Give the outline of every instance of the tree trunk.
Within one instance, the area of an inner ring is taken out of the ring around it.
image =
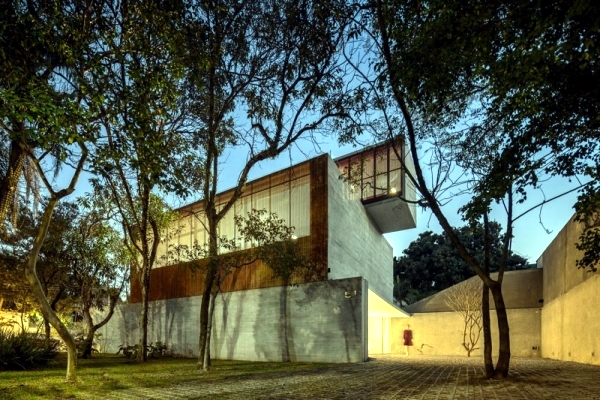
[[[45,338],[44,336],[45,346],[47,349],[50,345],[51,327],[51,326],[49,322],[46,318],[43,318],[44,324]]]
[[[213,319],[216,300],[218,293],[218,286],[211,295],[210,299],[210,303],[207,328],[206,337],[205,353],[203,361],[203,369],[206,370],[210,369],[211,365],[211,360],[210,349],[211,343],[212,325]]]
[[[485,377],[489,379],[493,377],[494,373],[494,369],[492,355],[491,322],[489,303],[489,298],[490,290],[484,281],[482,287],[482,317],[484,340],[484,355]],[[484,213],[483,217],[484,225],[484,262],[483,269],[485,274],[489,277],[491,257],[490,255],[491,249],[491,241],[490,234],[489,217],[487,213]]]
[[[205,275],[205,286],[203,292],[200,313],[200,326],[199,347],[199,351],[197,367],[199,369],[205,369],[206,363],[206,355],[208,336],[208,329],[210,313],[210,303],[211,291],[214,281],[214,274],[213,270],[214,268],[213,261],[209,261],[209,267]]]
[[[68,354],[66,380],[74,382],[77,380],[76,368],[77,362],[77,351],[75,341],[68,330],[53,311],[45,295],[41,284],[37,276],[36,269],[37,259],[47,233],[53,212],[58,200],[52,196],[47,205],[43,215],[42,223],[38,230],[28,261],[28,266],[24,272],[34,295],[38,301],[43,316],[56,330],[66,345]]]
[[[146,261],[144,261],[141,279],[142,303],[142,307],[140,317],[140,336],[138,345],[137,362],[140,363],[147,361],[147,340],[148,336],[147,332],[148,320],[149,298],[149,281],[150,271]]]
[[[499,340],[499,356],[494,373],[493,378],[498,379],[506,378],[508,375],[511,353],[510,352],[510,342],[508,318],[502,292],[502,287],[500,283],[496,283],[490,288],[494,301],[497,316]]]
[[[7,170],[0,183],[0,230],[3,227],[14,200],[18,182],[22,172],[26,154],[20,142],[16,140],[12,140],[10,146],[10,151]]]
[[[485,371],[485,378],[492,378],[494,374],[494,369],[492,357],[492,351],[491,324],[489,304],[489,287],[484,283],[482,286],[482,320],[483,326],[484,348],[483,350]]]
[[[209,325],[211,316],[210,309],[210,302],[213,286],[215,283],[218,266],[218,246],[217,223],[214,214],[207,210],[209,234],[209,261],[204,280],[205,284],[202,296],[202,301],[200,311],[200,324],[199,351],[197,368],[207,370],[210,364],[210,356],[207,347],[209,332]]]
[[[83,308],[83,315],[86,328],[85,336],[81,345],[81,358],[87,359],[92,357],[93,345],[93,340],[95,332],[92,319],[90,314],[89,307],[85,306]],[[84,302],[88,304],[87,299],[84,299]]]

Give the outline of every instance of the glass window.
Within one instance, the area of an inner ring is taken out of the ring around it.
[[[310,235],[310,181],[309,177],[303,177],[292,182],[291,197],[291,226],[295,226],[294,234],[298,237]]]
[[[219,224],[219,236],[230,240],[235,238],[234,219],[235,212],[234,209],[230,209],[224,216],[221,220]],[[222,247],[220,251],[222,254],[230,251]],[[222,210],[223,206],[219,206],[219,211]]]
[[[271,188],[271,208],[270,212],[277,214],[278,218],[283,219],[288,227],[290,224],[290,196],[289,185],[290,184],[287,183]]]

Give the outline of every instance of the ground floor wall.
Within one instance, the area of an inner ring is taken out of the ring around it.
[[[581,283],[562,295],[545,304],[542,310],[541,328],[542,334],[541,348],[543,357],[565,361],[572,361],[600,365],[600,320],[597,306],[600,302],[600,275],[596,275]]]
[[[361,278],[350,278],[283,287],[277,287],[231,292],[220,294],[216,301],[212,335],[211,356],[216,359],[227,359],[261,361],[359,362],[367,359],[367,282]],[[174,355],[196,357],[198,348],[200,296],[154,301],[150,303],[148,333],[150,342],[160,341],[166,344],[169,352]],[[138,318],[141,305],[137,303],[121,305],[107,326],[101,329],[103,349],[109,352],[116,352],[120,344],[136,344],[138,336]]]
[[[420,354],[433,355],[463,356],[468,355],[462,344],[464,323],[460,315],[454,312],[433,312],[429,313],[415,313],[409,318],[392,318],[391,325],[391,353],[405,353],[405,348],[403,344],[403,332],[407,329],[412,330],[413,346],[409,348],[409,355],[416,355]],[[539,309],[528,308],[530,309],[513,309],[507,310],[510,329],[511,351],[512,356],[527,357],[539,357],[541,341],[541,314]],[[495,312],[491,311],[493,354],[497,356],[498,348],[497,325]],[[477,347],[470,355],[474,356],[483,356],[483,335],[481,334]]]

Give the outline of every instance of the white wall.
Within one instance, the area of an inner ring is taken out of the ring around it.
[[[348,184],[339,178],[341,174],[333,160],[328,158],[328,228],[329,232],[328,247],[328,255],[329,279],[340,279],[361,276],[368,281],[370,289],[391,304],[393,296],[393,254],[392,247],[377,229],[370,219],[360,200],[352,193]]]
[[[415,313],[409,318],[392,318],[392,353],[404,353],[403,338],[403,332],[409,323],[413,336],[413,346],[409,351],[411,355],[425,354],[436,355],[466,356],[466,351],[462,345],[463,337],[464,322],[459,314],[455,312],[432,312],[428,313]],[[541,315],[539,309],[528,308],[524,309],[509,309],[507,312],[510,329],[511,355],[518,357],[539,357],[541,341]],[[491,311],[491,329],[493,354],[497,356],[499,346],[498,339],[497,319],[494,311]],[[472,352],[472,356],[483,356],[483,331],[477,345],[478,349]]]
[[[366,282],[360,278],[320,282],[287,287],[277,287],[225,293],[218,296],[213,323],[211,354],[214,359],[228,359],[262,361],[360,362],[365,360],[366,324],[365,306],[367,301]],[[198,349],[200,297],[195,297],[155,301],[150,303],[149,342],[160,341],[166,343],[171,354],[195,357]],[[107,326],[101,329],[105,342],[106,351],[115,352],[120,344],[135,344],[137,340],[137,323],[140,304],[121,305]],[[347,299],[346,292],[353,294]]]
[[[584,224],[575,222],[573,216],[546,249],[538,261],[538,267],[542,267],[543,275],[543,298],[544,302],[542,310],[542,356],[554,359],[600,365],[600,314],[598,306],[600,299],[600,273],[578,268],[575,262],[584,255],[575,246],[585,228]]]

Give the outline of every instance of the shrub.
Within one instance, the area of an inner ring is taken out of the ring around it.
[[[16,333],[11,330],[4,328],[0,328],[0,371],[9,370],[29,369],[45,365],[56,356],[58,341],[54,341],[47,347],[43,341],[27,333]]]
[[[147,353],[148,357],[154,358],[158,358],[164,355],[166,351],[167,346],[160,341],[155,343],[150,343],[147,347]],[[128,358],[133,359],[137,358],[138,346],[136,345],[121,345],[117,353],[118,355],[121,351]]]

